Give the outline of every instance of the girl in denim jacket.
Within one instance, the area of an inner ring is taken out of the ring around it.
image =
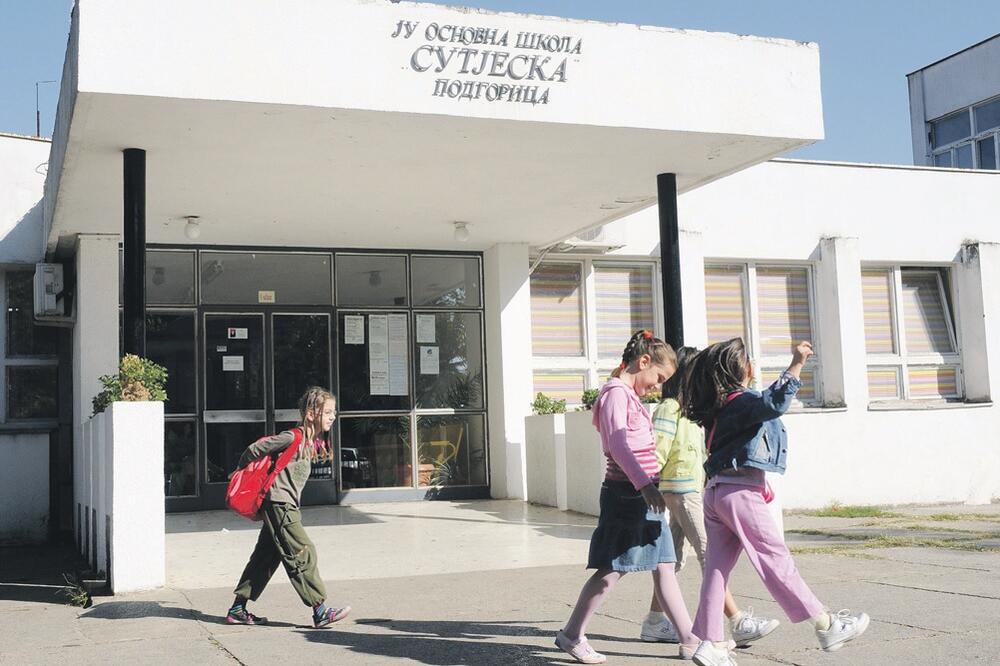
[[[702,641],[694,655],[694,662],[702,666],[735,666],[724,633],[722,616],[726,585],[741,552],[745,552],[770,593],[793,623],[811,620],[822,649],[833,652],[865,631],[870,619],[865,613],[853,614],[845,610],[836,614],[828,613],[803,580],[765,504],[770,500],[764,472],[784,473],[788,442],[781,418],[801,385],[800,372],[813,350],[810,342],[801,342],[795,347],[792,362],[783,375],[762,393],[747,389],[752,379],[752,365],[742,340],[736,338],[709,346],[694,357],[686,373],[680,399],[682,415],[709,431],[705,469],[708,480],[704,495],[705,526],[708,543],[700,602],[692,630]]]

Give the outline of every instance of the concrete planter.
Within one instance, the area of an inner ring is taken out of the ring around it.
[[[115,402],[104,412],[95,416],[83,425],[78,473],[75,486],[78,543],[82,552],[96,570],[107,572],[112,593],[121,593],[161,587],[165,584],[165,501],[163,475],[164,418],[163,402]]]
[[[528,501],[532,503],[556,507],[563,510],[567,509],[566,482],[565,414],[552,414],[550,415],[534,415],[525,417],[527,497]]]
[[[567,494],[567,509],[595,516],[599,514],[599,495],[605,472],[605,461],[599,434],[592,424],[593,413],[589,411],[569,413],[565,415],[566,480]]]

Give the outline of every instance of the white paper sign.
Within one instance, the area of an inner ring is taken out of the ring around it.
[[[390,395],[390,390],[389,371],[390,373],[388,338],[388,319],[386,315],[369,315],[369,367],[370,395]]]
[[[344,343],[350,345],[363,345],[365,341],[364,320],[364,316],[359,316],[345,315],[344,320]]]
[[[248,328],[239,328],[229,327],[228,330],[228,339],[248,339]]]
[[[407,314],[389,314],[388,319],[389,384],[389,395],[396,396],[404,396],[408,394],[407,349],[408,345],[407,326]]]
[[[440,374],[439,346],[420,346],[420,373],[423,375],[436,375]]]
[[[436,338],[435,321],[435,315],[430,315],[416,314],[416,340],[418,344],[425,343],[434,343]]]
[[[244,356],[222,356],[223,367],[223,371],[228,372],[244,372]]]

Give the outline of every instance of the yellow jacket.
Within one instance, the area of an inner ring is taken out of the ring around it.
[[[664,492],[683,493],[703,491],[705,482],[705,474],[703,466],[706,459],[705,443],[703,429],[680,415],[680,405],[675,399],[669,398],[658,405],[652,415],[656,445],[655,453],[660,467],[660,490]]]

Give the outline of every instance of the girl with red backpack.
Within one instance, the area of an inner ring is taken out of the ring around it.
[[[299,506],[301,493],[311,473],[312,461],[318,457],[329,456],[329,447],[321,436],[329,431],[336,417],[336,399],[328,390],[318,387],[310,387],[299,400],[300,424],[294,429],[261,439],[248,447],[237,465],[240,469],[266,456],[275,457],[284,452],[287,464],[278,471],[260,509],[259,516],[263,523],[257,543],[234,591],[235,600],[226,617],[228,624],[265,625],[268,619],[252,614],[246,606],[248,600],[257,600],[279,565],[283,565],[293,587],[304,603],[313,609],[314,627],[323,628],[347,616],[351,607],[334,608],[326,606],[326,590],[318,569],[316,548],[302,526]]]

